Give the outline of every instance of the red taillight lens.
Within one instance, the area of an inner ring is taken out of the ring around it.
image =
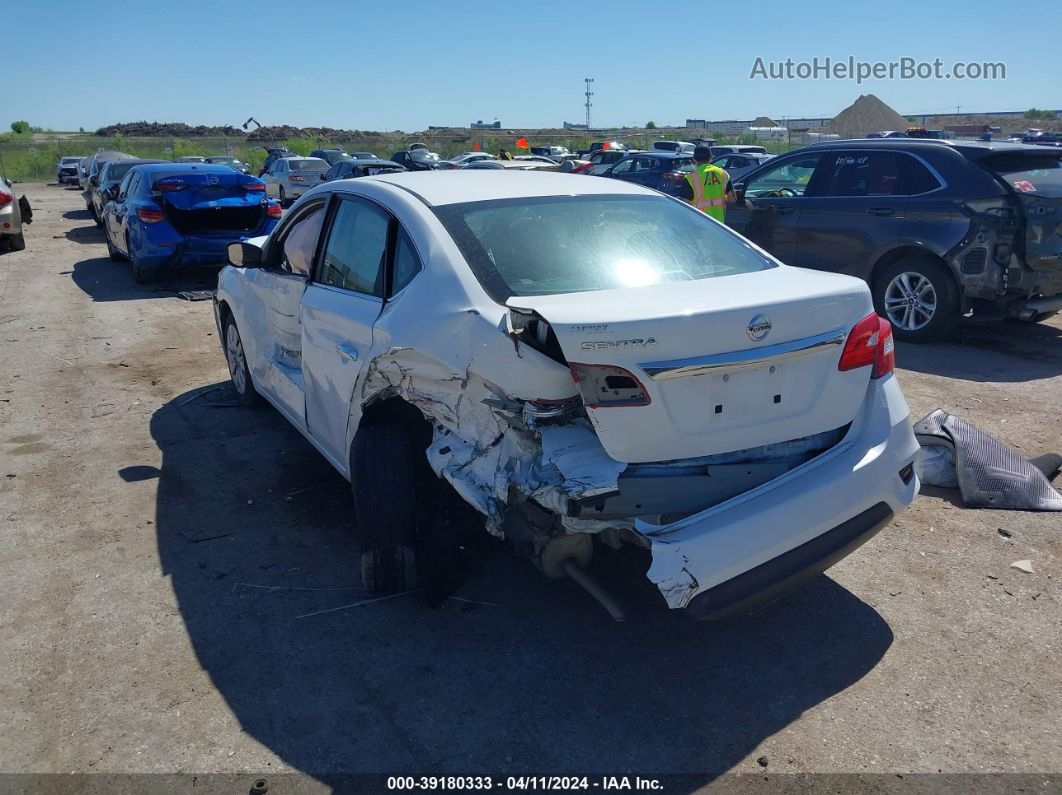
[[[172,192],[182,190],[186,187],[183,183],[162,182],[155,185],[155,189],[160,192]]]
[[[244,189],[251,192],[263,192],[267,189],[264,183],[244,183]]]
[[[267,207],[267,213],[268,217],[275,218],[282,218],[283,210],[279,204],[269,204]]]
[[[294,183],[301,183],[305,182],[304,177],[297,175],[291,175],[288,177],[288,181]]]
[[[137,215],[140,221],[151,224],[160,222],[166,219],[163,211],[140,208],[137,211]]]
[[[570,363],[570,368],[573,379],[580,389],[586,408],[625,407],[645,406],[650,404],[651,398],[644,386],[630,371],[616,366],[574,363]]]
[[[888,321],[872,313],[855,325],[849,334],[838,365],[838,371],[847,371],[874,364],[873,378],[881,377],[892,371],[895,366],[895,354],[891,326]]]
[[[8,193],[0,190],[0,208],[5,206],[13,201],[13,194]]]
[[[874,373],[875,378],[882,377],[895,370],[895,347],[891,324],[886,318],[879,318],[880,327]]]

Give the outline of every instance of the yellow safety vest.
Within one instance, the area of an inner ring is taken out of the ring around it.
[[[696,165],[694,170],[688,173],[686,177],[692,187],[693,195],[692,206],[701,210],[716,220],[723,222],[725,218],[726,203],[725,198],[728,176],[722,168],[705,163]]]

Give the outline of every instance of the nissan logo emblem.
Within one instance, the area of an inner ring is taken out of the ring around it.
[[[748,337],[753,341],[757,342],[761,341],[768,335],[772,328],[772,324],[769,318],[763,314],[758,314],[752,318],[748,325],[746,332]]]

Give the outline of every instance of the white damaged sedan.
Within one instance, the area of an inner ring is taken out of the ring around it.
[[[744,612],[851,553],[912,502],[919,486],[911,464],[918,448],[897,380],[890,324],[874,314],[866,283],[847,276],[787,267],[729,229],[679,201],[628,183],[557,174],[473,171],[408,173],[330,182],[305,193],[269,237],[230,245],[231,266],[221,272],[214,310],[235,389],[247,405],[265,397],[351,482],[365,587],[383,593],[414,588],[436,517],[427,509],[443,480],[482,515],[487,532],[506,539],[551,577],[572,576],[618,613],[584,570],[596,543],[639,545],[653,556],[648,574],[669,604],[703,620]]]

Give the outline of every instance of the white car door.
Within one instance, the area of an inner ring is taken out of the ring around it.
[[[386,292],[387,267],[392,217],[376,204],[358,197],[336,195],[313,277],[302,298],[301,317],[303,367],[306,389],[306,426],[314,441],[346,471],[348,463],[346,439],[355,382],[372,346],[374,324],[382,309]]]
[[[306,287],[326,211],[326,197],[302,207],[297,215],[284,222],[271,239],[263,267],[246,271],[249,300],[242,310],[242,322],[251,332],[243,334],[248,363],[255,383],[294,424],[305,429],[305,393],[302,357],[301,300]]]

